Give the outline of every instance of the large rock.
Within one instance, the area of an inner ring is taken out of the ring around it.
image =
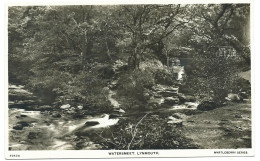
[[[82,107],[84,106],[80,105],[76,107],[81,110],[84,108]]]
[[[179,92],[178,97],[180,101],[180,103],[191,102],[196,102],[196,98],[193,96],[187,95],[185,96],[184,94],[180,94]]]
[[[29,132],[28,136],[26,137],[29,139],[36,139],[38,137],[38,133],[34,132]]]
[[[179,98],[173,97],[166,97],[164,100],[164,104],[169,105],[175,105],[179,103]]]
[[[244,99],[248,99],[249,98],[249,94],[246,92],[240,92],[239,94],[240,98]]]
[[[186,102],[184,103],[187,108],[197,108],[199,104],[196,102]]]
[[[52,115],[52,117],[57,118],[61,118],[61,114],[57,113],[56,113]]]
[[[20,124],[18,124],[12,128],[15,130],[22,130],[24,126]]]
[[[157,92],[164,97],[166,97],[177,96],[177,92],[173,91],[170,91],[167,90],[163,91]]]
[[[172,124],[178,127],[181,127],[183,124],[183,120],[181,119],[176,118],[176,117],[171,116],[169,117],[168,118],[169,121],[166,123],[171,124]]]
[[[188,117],[184,114],[182,113],[181,113],[175,113],[171,116],[177,119],[184,119]]]
[[[110,116],[109,114],[109,119],[115,119],[120,117],[120,115],[115,114],[111,114]]]
[[[201,102],[198,106],[197,109],[203,111],[207,111],[212,110],[216,108],[216,103],[213,101],[205,101]]]
[[[119,108],[114,108],[113,111],[113,113],[120,114],[126,113],[125,112],[123,109]]]
[[[226,100],[236,102],[244,100],[242,99],[244,98],[240,97],[240,95],[232,93],[229,93],[227,97],[226,96]]]
[[[100,124],[98,121],[87,121],[85,124],[85,126],[88,126],[86,127],[90,126],[94,126]]]
[[[48,105],[41,105],[43,106],[39,106],[38,105],[37,110],[43,111],[45,110],[49,110],[53,109],[52,106]]]
[[[24,127],[28,127],[29,125],[27,122],[21,121],[16,124],[18,124],[22,125]]]
[[[159,105],[163,103],[164,102],[164,98],[160,97],[161,98],[152,98],[146,102],[149,104],[155,104]]]
[[[20,115],[15,117],[18,118],[23,118],[28,116],[26,115],[22,114]]]
[[[70,104],[66,104],[64,105],[63,105],[59,108],[63,109],[67,109],[71,107]]]

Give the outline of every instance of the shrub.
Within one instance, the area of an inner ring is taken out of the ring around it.
[[[121,98],[121,100],[125,100],[128,102],[122,101],[122,103],[125,106],[133,105],[140,104],[138,105],[146,103],[146,100],[144,96],[144,92],[146,88],[149,89],[154,85],[154,81],[153,74],[150,72],[146,70],[142,71],[138,69],[136,69],[132,71],[127,71],[126,73],[122,74],[118,81],[118,90],[117,95],[124,98]]]
[[[148,114],[147,117],[143,116],[137,117],[135,115],[134,119],[125,120],[111,128],[104,131],[98,136],[102,137],[97,140],[99,144],[103,145],[103,149],[118,149],[122,150],[127,149],[186,149],[194,149],[198,148],[198,146],[191,144],[189,139],[185,138],[177,128],[172,126],[173,125],[167,123],[165,119],[155,115],[149,116]]]
[[[161,69],[163,70],[156,70],[155,75],[155,83],[157,84],[172,85],[176,84],[177,83],[176,80],[176,75],[166,69]]]

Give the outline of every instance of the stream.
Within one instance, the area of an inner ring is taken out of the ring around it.
[[[37,110],[37,98],[31,93],[25,90],[23,86],[9,85],[9,150],[89,150],[102,149],[101,145],[96,144],[94,140],[101,139],[99,134],[103,132],[105,128],[118,124],[119,118],[115,117],[111,117],[111,114],[101,114],[93,115],[84,113],[84,109],[77,109],[78,107],[70,107],[66,105],[62,109],[44,110]],[[168,113],[172,111],[173,114],[177,110],[185,109],[185,104],[177,106],[173,106],[170,108],[165,108],[154,110],[141,111],[136,111],[125,113],[123,117],[132,117],[135,121],[138,115],[140,116],[146,113]],[[116,93],[110,90],[109,92],[108,99],[115,109],[119,109],[118,112],[124,113],[125,111],[119,108],[120,104],[112,96]],[[73,117],[72,113],[76,111],[78,113],[83,113],[83,117]],[[169,123],[174,123],[175,118],[170,118]],[[193,108],[188,109],[193,111]]]
[[[34,98],[31,93],[25,90],[23,86],[9,85],[9,146],[9,150],[67,150],[78,149],[76,139],[85,133],[91,135],[101,129],[114,125],[118,122],[119,118],[109,118],[109,114],[102,114],[94,116],[88,115],[81,118],[73,118],[67,113],[71,110],[47,111],[38,111],[23,109],[18,108],[22,104],[29,102],[31,102],[30,106],[34,105],[35,101],[31,98]],[[100,149],[99,145],[95,144],[88,138],[86,138],[87,142],[85,142],[86,146],[81,145],[81,149]],[[112,97],[113,93],[114,92],[110,91],[108,98],[113,106],[118,107],[119,103],[114,99]],[[87,122],[93,123],[98,122],[98,125],[85,125],[86,121]],[[19,100],[10,100],[12,96]],[[20,97],[24,95],[30,100]],[[82,138],[78,139],[82,141]]]

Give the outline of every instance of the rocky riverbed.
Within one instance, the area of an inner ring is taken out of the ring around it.
[[[251,114],[250,116],[251,109],[250,104],[235,104],[209,111],[204,112],[197,110],[198,103],[192,98],[177,94],[176,88],[169,88],[165,86],[156,86],[149,94],[150,100],[149,104],[153,108],[147,108],[140,111],[135,109],[126,112],[120,108],[120,104],[113,97],[116,91],[110,91],[108,97],[109,100],[114,107],[113,113],[91,113],[82,106],[72,107],[67,103],[58,108],[42,104],[40,100],[21,86],[9,85],[9,150],[64,150],[125,149],[162,148],[170,149],[175,148],[179,149],[202,148],[230,148],[234,147],[241,148],[247,148],[251,146]],[[229,144],[222,144],[224,138]],[[228,116],[229,112],[233,116]],[[238,110],[235,109],[238,105]],[[135,130],[136,134],[133,137]]]

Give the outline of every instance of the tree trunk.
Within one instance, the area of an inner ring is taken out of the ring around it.
[[[107,39],[105,43],[106,46],[107,54],[109,61],[113,60],[111,58],[111,56],[110,51],[108,46]]]

